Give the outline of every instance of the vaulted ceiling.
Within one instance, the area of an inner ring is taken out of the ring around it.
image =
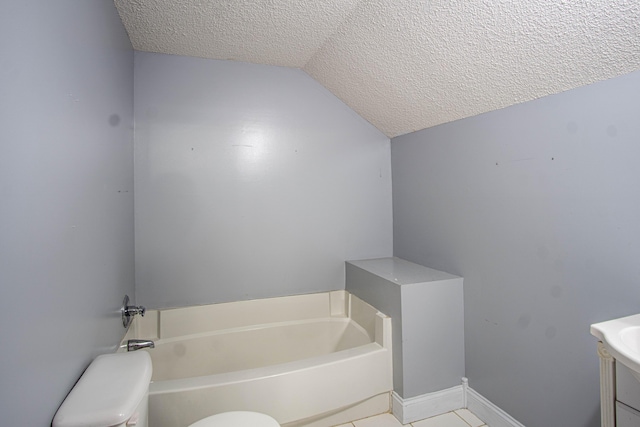
[[[640,69],[640,2],[635,0],[240,0],[114,0],[134,46],[137,50],[301,68],[384,133],[391,137],[545,96],[631,72]]]

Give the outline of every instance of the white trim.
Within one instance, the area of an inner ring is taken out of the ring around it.
[[[470,386],[467,390],[467,395],[468,409],[487,424],[492,427],[524,427],[524,425],[520,423],[507,413],[474,390]]]
[[[410,398],[404,399],[394,391],[392,394],[392,414],[404,425],[416,421],[445,413],[462,408],[463,402],[463,386],[459,385],[451,388]]]
[[[517,421],[513,417],[468,386],[468,378],[462,378],[462,384],[451,388],[410,398],[404,399],[395,392],[392,392],[392,413],[403,425],[463,408],[467,408],[490,427],[524,427],[524,425]]]

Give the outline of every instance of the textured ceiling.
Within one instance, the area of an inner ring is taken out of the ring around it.
[[[302,68],[385,134],[391,137],[515,104],[631,72],[640,68],[640,1],[629,0],[315,0],[114,0],[136,50],[269,64]]]

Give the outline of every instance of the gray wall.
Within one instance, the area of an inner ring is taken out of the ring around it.
[[[344,260],[389,256],[392,251],[391,185],[389,140],[301,70],[227,61],[135,52],[136,288],[140,302],[154,308],[239,300],[344,289]]]
[[[46,426],[72,386],[95,355],[115,349],[124,332],[117,311],[125,293],[134,293],[133,188],[133,51],[112,1],[59,1],[4,1],[0,18],[0,229],[0,424],[10,426]]]
[[[464,277],[466,370],[471,386],[527,426],[599,426],[598,367],[595,339],[588,334],[591,323],[639,312],[640,305],[640,71],[636,73],[512,107],[405,135],[392,140],[394,219],[394,255]]]
[[[346,262],[346,290],[368,303],[392,318],[393,368],[394,391],[402,398],[407,399],[460,385],[465,374],[464,347],[463,279],[449,274],[393,257]]]

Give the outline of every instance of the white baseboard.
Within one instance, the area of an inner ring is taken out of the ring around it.
[[[439,391],[415,397],[404,399],[395,392],[392,393],[392,413],[403,425],[423,419],[439,415],[466,407],[490,427],[525,427],[504,411],[474,390],[468,387],[465,377],[462,385]]]
[[[461,385],[447,389],[410,398],[404,399],[395,392],[392,393],[392,409],[393,415],[404,425],[419,420],[435,416],[461,408],[463,404],[463,387]]]
[[[507,413],[480,394],[471,388],[467,388],[467,399],[468,409],[472,412],[479,418],[485,422],[489,427],[524,427],[524,425],[519,422]]]

